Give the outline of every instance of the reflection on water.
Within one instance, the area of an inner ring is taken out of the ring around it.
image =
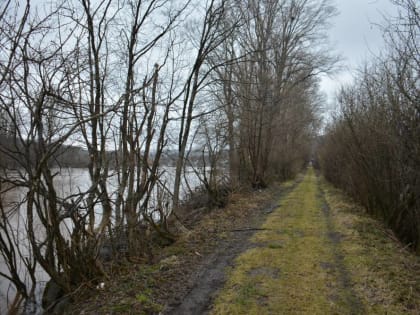
[[[15,237],[22,255],[26,259],[32,259],[32,254],[29,245],[26,229],[27,220],[25,199],[26,197],[26,189],[19,187],[8,191],[0,196],[3,204],[11,214],[9,218],[10,226],[15,232]],[[88,169],[68,168],[66,169],[52,169],[52,174],[58,174],[54,178],[54,184],[58,197],[64,199],[87,191],[91,184]],[[7,305],[14,298],[16,291],[10,281],[0,275],[0,314],[4,314],[7,309]],[[40,298],[46,283],[49,279],[48,275],[44,272],[40,266],[37,266],[36,271],[37,286],[36,293],[38,307],[34,307],[33,314],[41,313]],[[166,168],[162,179],[168,187],[172,188],[175,170],[171,167]],[[189,170],[186,177],[187,178],[189,187],[194,188],[199,184],[199,180],[193,171]],[[44,229],[40,222],[34,218],[35,232],[37,239],[41,240],[44,234]],[[117,174],[112,174],[108,180],[108,187],[111,192],[116,191],[118,180]],[[21,260],[17,257],[18,261],[20,277],[25,279],[26,283],[30,283],[29,275],[25,274],[26,270]],[[71,229],[71,223],[70,219],[64,219],[60,228],[64,233],[68,233]],[[3,257],[0,257],[0,272],[8,274],[7,266]],[[98,204],[95,208],[96,218],[96,222],[100,221],[102,210]],[[152,199],[151,201],[152,205],[156,201]],[[185,188],[181,189],[185,193]]]
[[[14,237],[13,242],[19,246],[15,247],[20,251],[20,255],[17,254],[16,260],[18,273],[22,281],[28,284],[31,284],[31,280],[24,264],[21,258],[30,261],[32,261],[33,256],[29,244],[26,227],[27,225],[27,219],[25,210],[26,206],[25,197],[26,199],[26,189],[22,188],[16,188],[1,194],[2,202],[8,215],[9,230]],[[0,314],[6,313],[7,308],[7,304],[15,297],[16,291],[13,285],[11,285],[10,281],[3,277],[0,277]],[[35,268],[35,275],[38,282],[35,293],[36,296],[41,296],[42,291],[46,281],[48,281],[48,277],[44,271],[38,266]],[[8,274],[8,270],[4,259],[1,255],[0,260],[0,272]],[[39,220],[38,222],[35,217],[34,226],[35,235],[40,235],[42,229]],[[5,236],[4,231],[1,229],[2,236]]]

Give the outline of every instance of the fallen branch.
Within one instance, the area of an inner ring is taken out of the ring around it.
[[[271,229],[261,228],[246,228],[242,229],[234,229],[229,231],[232,232],[239,232],[254,231],[258,231],[269,230]]]

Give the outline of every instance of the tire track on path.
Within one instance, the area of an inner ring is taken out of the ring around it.
[[[229,279],[217,298],[211,314],[357,314],[364,314],[364,307],[353,288],[353,282],[346,268],[340,245],[340,235],[335,229],[328,205],[321,189],[317,176],[312,168],[309,167],[304,179],[292,192],[282,199],[279,207],[269,215],[261,230],[251,238],[255,246],[247,250],[236,259],[234,267],[229,274]]]
[[[342,235],[335,229],[330,207],[325,197],[325,193],[320,184],[320,179],[318,175],[316,183],[317,183],[318,191],[317,196],[321,203],[322,211],[325,217],[327,230],[327,237],[331,243],[332,252],[334,261],[333,266],[337,275],[337,280],[342,291],[346,293],[342,297],[345,303],[349,306],[350,314],[367,314],[363,304],[353,288],[353,282],[351,278],[350,273],[345,265],[344,256],[340,247]]]

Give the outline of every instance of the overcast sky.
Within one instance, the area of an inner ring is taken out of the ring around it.
[[[356,68],[361,65],[364,60],[368,60],[373,54],[376,54],[384,48],[382,36],[381,32],[375,24],[382,23],[384,14],[395,16],[397,11],[394,5],[388,0],[334,0],[339,13],[333,20],[333,24],[330,31],[330,37],[332,45],[339,54],[344,58],[342,62],[345,68],[331,78],[324,77],[321,83],[322,90],[327,93],[329,104],[329,109],[334,108],[334,97],[337,90],[341,84],[352,82],[351,77]]]

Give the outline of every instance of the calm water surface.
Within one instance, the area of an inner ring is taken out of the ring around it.
[[[2,195],[3,204],[10,209],[15,209],[14,213],[10,216],[9,220],[16,233],[20,249],[24,257],[30,258],[32,255],[28,245],[27,235],[25,227],[27,219],[25,213],[26,206],[25,201],[26,192],[24,188],[17,188]],[[54,179],[54,185],[59,197],[62,198],[88,190],[90,185],[90,177],[87,169],[70,168],[72,169],[53,169],[52,172],[60,172]],[[0,314],[5,314],[7,309],[7,304],[14,298],[15,294],[14,288],[6,278],[0,276]],[[46,283],[50,278],[39,266],[36,270],[37,286],[36,294],[37,296],[37,301],[32,314],[41,314],[42,312],[40,305],[41,296]],[[169,188],[172,188],[174,169],[169,167],[165,169],[164,180]],[[199,180],[191,169],[186,176],[190,187],[193,188],[199,185]],[[70,219],[65,219],[60,226],[63,233],[68,233],[71,229],[71,224]],[[43,229],[41,224],[35,220],[35,232],[41,240],[43,233]],[[117,176],[111,176],[108,183],[111,191],[117,188]],[[8,273],[3,257],[0,256],[0,272]],[[22,265],[22,261],[18,261],[21,266],[20,272],[20,276],[30,283],[30,280],[25,273]],[[96,210],[97,217],[96,222],[100,222],[101,213],[101,209],[99,205]],[[185,181],[182,191],[185,193]]]

